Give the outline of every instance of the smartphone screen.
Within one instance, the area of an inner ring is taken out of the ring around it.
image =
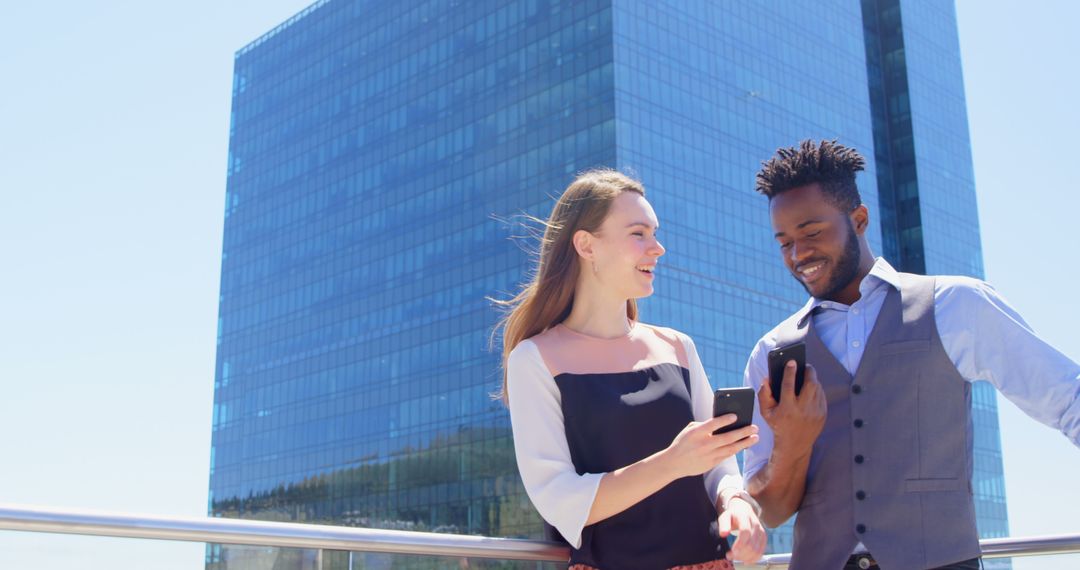
[[[728,414],[734,414],[738,417],[735,422],[713,432],[716,435],[751,425],[753,414],[755,391],[749,387],[739,387],[735,388],[724,388],[714,391],[713,418]]]
[[[774,349],[768,353],[769,382],[774,399],[779,402],[781,398],[783,374],[786,363],[791,360],[795,360],[797,364],[795,383],[795,394],[798,395],[801,391],[804,381],[806,359],[805,354],[805,344],[800,342],[788,346]]]

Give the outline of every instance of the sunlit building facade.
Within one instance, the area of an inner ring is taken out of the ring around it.
[[[952,6],[926,0],[803,1],[435,0],[420,2],[327,0],[315,4],[236,53],[222,265],[209,511],[220,516],[508,536],[540,536],[542,530],[517,477],[506,411],[489,396],[500,384],[499,354],[489,338],[499,314],[487,297],[507,298],[527,276],[536,227],[525,216],[546,216],[555,197],[579,171],[596,166],[616,166],[642,179],[660,219],[667,253],[661,264],[655,296],[641,303],[644,320],[676,327],[693,336],[714,386],[739,385],[749,349],[760,335],[803,303],[805,292],[785,273],[769,230],[766,201],[753,192],[754,173],[776,149],[808,137],[837,138],[864,151],[871,165],[858,182],[881,231],[871,245],[904,270],[983,275],[955,17]],[[981,531],[989,537],[1007,534],[996,405],[992,389],[976,388],[976,492]],[[241,568],[245,556],[211,546],[207,568]],[[790,528],[772,533],[771,550],[790,551]]]

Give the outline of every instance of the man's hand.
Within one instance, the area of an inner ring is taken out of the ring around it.
[[[795,361],[788,361],[785,366],[782,382],[781,402],[777,402],[772,393],[768,378],[764,379],[758,393],[759,405],[761,415],[774,433],[774,452],[779,448],[782,452],[800,456],[804,454],[809,455],[814,443],[824,427],[827,410],[827,403],[824,392],[816,376],[816,372],[811,365],[806,364],[804,384],[799,394],[795,395],[794,386],[797,367]]]
[[[806,365],[804,386],[797,397],[794,390],[796,367],[795,362],[787,362],[782,381],[781,403],[776,402],[766,377],[758,394],[760,413],[774,433],[774,445],[768,463],[750,478],[746,488],[762,507],[762,520],[770,527],[778,526],[791,517],[799,507],[805,491],[806,476],[814,443],[824,427],[827,411],[826,397],[812,366]]]
[[[767,533],[750,504],[738,497],[734,497],[729,501],[728,506],[718,517],[718,527],[720,536],[725,538],[734,531],[738,531],[736,539],[726,558],[749,564],[754,563],[761,559],[767,545]]]

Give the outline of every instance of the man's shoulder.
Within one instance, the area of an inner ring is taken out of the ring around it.
[[[934,275],[929,277],[934,279],[936,288],[958,289],[981,290],[989,286],[989,284],[981,279],[973,277],[961,275]]]
[[[932,274],[928,275],[905,272],[897,272],[896,275],[901,279],[909,282],[926,281],[933,282],[936,290],[945,290],[960,289],[977,291],[991,286],[982,279],[963,275],[958,275]]]
[[[963,304],[990,301],[999,296],[995,289],[988,283],[980,279],[968,276],[956,275],[934,275],[934,292],[935,304],[939,306],[946,304]]]
[[[754,348],[752,356],[765,353],[783,343],[789,343],[794,341],[800,334],[800,330],[805,330],[802,321],[808,311],[808,306],[803,306],[797,311],[788,316],[759,338]]]

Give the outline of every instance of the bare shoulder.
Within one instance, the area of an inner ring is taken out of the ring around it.
[[[640,322],[636,324],[648,335],[660,342],[655,344],[657,351],[661,351],[660,346],[666,347],[661,350],[676,359],[680,366],[687,367],[690,361],[689,354],[696,354],[696,349],[692,340],[689,336],[675,329]]]

